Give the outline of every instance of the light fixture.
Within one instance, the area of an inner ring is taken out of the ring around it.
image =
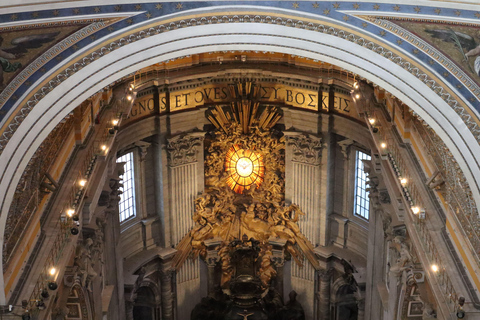
[[[72,217],[74,215],[75,211],[74,209],[68,209],[67,211],[67,215],[70,217]]]
[[[53,291],[57,289],[58,287],[57,283],[54,281],[50,281],[48,284],[48,289],[52,290]]]
[[[84,187],[86,185],[87,181],[88,180],[82,179],[79,181],[79,185],[82,187]]]
[[[361,98],[360,97],[360,94],[356,94],[355,97],[357,99]]]
[[[358,89],[359,87],[358,82],[355,81],[353,85],[355,89]]]
[[[403,186],[407,183],[407,179],[405,178],[401,178],[400,181],[401,185]]]
[[[377,120],[373,118],[369,118],[368,120],[371,125],[374,125],[376,121]]]
[[[49,270],[49,274],[53,276],[54,276],[56,272],[56,268],[55,267],[51,267]]]
[[[431,270],[434,272],[438,272],[439,268],[436,264],[432,264],[431,266]]]
[[[42,298],[47,299],[49,296],[48,290],[45,288],[43,290],[42,288],[41,294]]]
[[[130,101],[132,100],[132,96],[131,95],[127,95],[127,100]]]
[[[119,122],[119,120],[118,119],[114,119],[113,121],[112,119],[112,124],[115,126],[117,126]]]
[[[414,214],[418,214],[420,212],[420,208],[417,206],[413,206],[415,207],[411,207],[411,209]]]
[[[383,141],[380,145],[382,149],[385,149],[387,146],[388,145],[384,142]]]
[[[107,146],[106,145],[102,145],[101,148],[101,150],[105,151],[107,148]]]

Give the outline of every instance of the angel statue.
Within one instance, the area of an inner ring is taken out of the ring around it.
[[[12,62],[9,60],[14,60],[22,58],[28,51],[28,49],[32,49],[39,48],[45,43],[52,42],[60,32],[52,32],[54,33],[37,34],[18,37],[12,40],[9,47],[3,47],[3,37],[0,36],[0,91],[4,89],[5,86],[4,81],[4,72],[10,73],[15,72],[19,69],[22,68],[22,64],[19,62]]]

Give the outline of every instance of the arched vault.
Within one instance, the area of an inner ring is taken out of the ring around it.
[[[233,6],[229,7],[212,7],[154,19],[119,31],[97,41],[79,51],[45,74],[43,82],[39,81],[20,98],[4,123],[4,129],[8,127],[15,115],[49,79],[63,79],[38,101],[10,137],[0,156],[0,236],[2,242],[8,210],[21,175],[35,151],[55,126],[80,103],[103,88],[143,67],[184,56],[215,51],[240,51],[244,50],[277,52],[305,57],[334,64],[369,80],[396,96],[427,122],[443,140],[454,156],[469,183],[478,205],[480,205],[480,146],[472,133],[457,112],[420,77],[397,62],[409,60],[409,56],[390,46],[380,38],[362,38],[362,33],[339,22],[317,15],[299,15],[296,11],[248,6]],[[226,22],[202,23],[202,17],[206,19],[216,16],[235,16],[236,12],[246,14],[253,12],[270,17],[270,22],[280,18],[283,23],[267,23],[253,19],[239,23]],[[442,84],[429,68],[419,63],[416,68]],[[315,23],[330,27],[332,32],[322,32],[315,28]],[[4,292],[0,289],[0,304],[5,304]],[[198,23],[185,24],[188,19],[195,19]],[[68,75],[57,77],[68,69]],[[3,286],[3,275],[0,275],[0,286]],[[293,22],[300,20],[305,21],[302,25]],[[383,51],[373,50],[380,45]],[[79,61],[89,62],[80,66]]]

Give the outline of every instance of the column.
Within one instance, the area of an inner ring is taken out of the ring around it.
[[[169,202],[170,212],[170,243],[174,246],[178,244],[187,233],[191,230],[194,225],[192,217],[195,211],[195,200],[203,190],[204,181],[203,164],[203,148],[204,132],[197,132],[184,135],[179,135],[168,140],[167,148],[170,196]],[[195,305],[200,301],[202,295],[200,291],[200,262],[198,258],[194,260],[188,258],[176,274],[176,306],[178,319],[187,319]]]
[[[320,219],[320,179],[321,157],[322,141],[320,137],[308,134],[296,132],[285,132],[286,140],[286,157],[285,188],[286,192],[285,196],[286,202],[291,202],[298,205],[305,215],[300,217],[298,224],[301,231],[315,247],[319,244],[320,235],[325,233],[325,219]],[[306,317],[312,319],[315,300],[315,268],[305,259],[303,267],[299,267],[297,264],[292,262],[291,270],[292,282],[292,289],[298,293],[298,300],[302,305],[306,313]]]
[[[160,280],[161,284],[160,286],[161,292],[162,320],[174,320],[174,308],[173,281],[175,273],[171,268],[171,259],[173,258],[175,251],[173,251],[168,254],[164,256],[160,255],[161,262],[160,267]]]
[[[318,315],[318,320],[330,320],[330,287],[332,275],[332,270],[323,270],[319,272],[319,280],[318,303],[319,303],[318,310],[319,310]]]

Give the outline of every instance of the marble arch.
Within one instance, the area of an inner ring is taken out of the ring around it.
[[[359,75],[381,86],[407,104],[433,128],[449,148],[466,176],[478,205],[480,205],[480,145],[458,114],[439,96],[434,93],[427,85],[411,73],[388,59],[360,45],[353,45],[351,41],[334,36],[309,30],[301,30],[290,26],[250,22],[238,24],[233,23],[223,24],[200,25],[176,29],[126,44],[109,54],[99,57],[62,82],[38,102],[14,133],[0,156],[0,207],[2,213],[0,217],[0,238],[2,242],[7,214],[16,186],[24,169],[35,151],[48,134],[63,118],[88,97],[117,80],[151,64],[188,55],[216,51],[244,50],[269,51],[301,56],[334,64]],[[262,14],[279,14],[299,19],[295,12],[288,10],[270,9]],[[213,7],[204,12],[200,10],[193,12],[184,11],[182,15],[197,14],[206,16],[221,9]],[[78,60],[88,53],[88,47],[68,59],[66,63]],[[253,10],[251,6],[236,6],[229,9],[241,12]],[[0,290],[0,304],[5,304],[5,292]],[[60,68],[51,71],[47,76],[52,76],[60,72]],[[117,39],[128,35],[129,29],[123,34],[114,35]],[[345,27],[338,23],[334,27],[341,29]],[[0,286],[3,286],[3,275],[0,275]],[[36,91],[37,87],[30,89],[29,93]],[[102,42],[93,44],[102,46]],[[308,16],[312,19],[321,17]],[[141,28],[148,29],[146,24]]]

